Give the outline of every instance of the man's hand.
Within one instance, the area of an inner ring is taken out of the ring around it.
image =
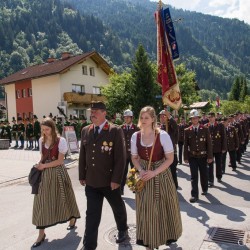
[[[81,185],[84,186],[86,185],[86,181],[84,180],[79,180]]]
[[[207,163],[212,163],[213,161],[213,159],[207,159]]]
[[[189,162],[188,160],[184,160],[184,161],[187,165]]]
[[[120,184],[119,184],[112,182],[111,183],[111,190],[114,190],[120,187]]]

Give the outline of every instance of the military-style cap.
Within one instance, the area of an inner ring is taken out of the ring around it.
[[[14,122],[15,121],[16,123],[16,120],[15,117],[12,117],[12,122]]]
[[[106,107],[104,103],[100,101],[96,102],[91,102],[91,108],[92,110],[96,110],[101,109],[102,110],[106,110]]]
[[[124,111],[123,116],[126,117],[128,116],[131,117],[133,116],[133,112],[129,109],[128,109]]]
[[[33,115],[33,119],[37,119],[39,118],[35,115]]]
[[[193,108],[190,112],[190,118],[199,117],[200,117],[198,110],[194,109]]]
[[[227,117],[232,118],[234,118],[234,116],[235,115],[231,114]]]
[[[205,115],[207,113],[203,112],[202,111],[202,115]]]
[[[208,115],[211,116],[215,116],[215,112],[209,112]]]
[[[222,121],[228,121],[228,117],[224,117],[223,116]]]
[[[166,115],[166,111],[165,110],[161,110],[159,114],[160,115]]]

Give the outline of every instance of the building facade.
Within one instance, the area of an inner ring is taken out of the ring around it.
[[[28,117],[32,118],[35,113],[40,120],[44,115],[48,116],[51,112],[53,116],[59,115],[58,106],[63,107],[67,116],[74,115],[79,117],[83,115],[89,119],[89,109],[91,101],[106,101],[101,92],[101,87],[109,83],[109,76],[111,69],[107,62],[96,52],[90,52],[80,55],[72,56],[68,53],[63,53],[61,59],[50,59],[45,63],[26,68],[1,80],[0,84],[4,85],[7,96],[8,112],[8,119],[20,117],[24,119]]]

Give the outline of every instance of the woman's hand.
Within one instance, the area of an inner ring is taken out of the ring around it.
[[[155,177],[156,175],[154,171],[148,170],[149,171],[144,171],[144,172],[141,178],[143,181],[147,181]]]
[[[143,169],[139,172],[139,178],[142,179],[143,175],[147,172]]]
[[[45,169],[46,168],[46,164],[39,163],[39,165],[38,163],[36,168],[41,171]]]

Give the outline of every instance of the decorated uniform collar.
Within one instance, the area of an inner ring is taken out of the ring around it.
[[[108,130],[110,126],[110,125],[106,119],[105,122],[100,125],[99,128],[100,126],[100,131],[103,130]],[[89,128],[89,130],[93,130],[95,126],[93,125],[95,124],[91,124]]]
[[[135,125],[133,123],[129,125],[128,125],[125,123],[122,127],[123,129],[127,129],[127,126],[129,126],[129,129],[135,129]]]

